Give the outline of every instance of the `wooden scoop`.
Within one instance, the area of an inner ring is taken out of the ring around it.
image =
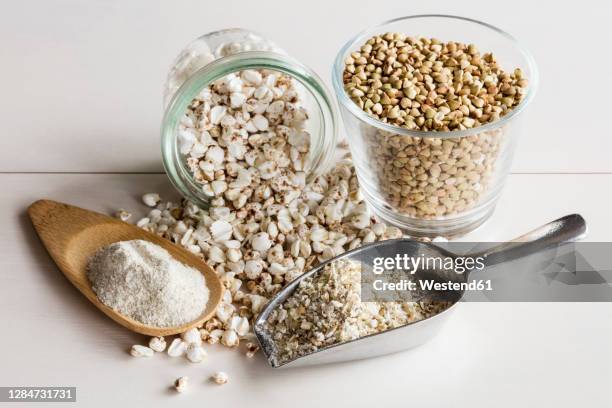
[[[51,257],[70,282],[97,307],[116,322],[135,332],[152,336],[163,336],[181,333],[198,326],[213,316],[222,298],[224,288],[213,269],[195,255],[163,238],[132,225],[107,216],[63,203],[47,200],[40,200],[33,203],[28,209],[28,213],[39,236]],[[136,239],[145,240],[164,248],[176,259],[186,265],[196,268],[204,275],[209,292],[208,304],[200,317],[193,321],[178,327],[157,327],[149,326],[121,314],[101,302],[93,291],[86,274],[87,265],[90,258],[98,249],[115,242]]]

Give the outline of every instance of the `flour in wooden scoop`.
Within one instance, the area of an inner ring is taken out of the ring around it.
[[[188,323],[198,318],[204,311],[210,294],[204,277],[197,269],[184,265],[172,257],[169,252],[159,246],[144,240],[132,240],[114,243],[102,248],[96,252],[89,261],[87,272],[93,290],[97,295],[101,302],[123,315],[147,325],[158,327],[173,327]]]

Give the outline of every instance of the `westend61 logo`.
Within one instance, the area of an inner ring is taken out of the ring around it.
[[[468,271],[479,271],[485,269],[484,257],[428,257],[423,254],[416,256],[410,256],[406,254],[397,254],[393,257],[377,257],[373,259],[373,264],[372,272],[378,276],[386,271],[398,272],[397,271],[407,272],[412,275],[419,271],[427,270],[448,271],[453,271],[458,274],[462,274]]]

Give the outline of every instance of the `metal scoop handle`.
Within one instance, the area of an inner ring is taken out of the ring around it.
[[[578,214],[571,214],[558,219],[536,229],[513,240],[488,249],[471,256],[483,256],[485,265],[490,266],[504,262],[511,261],[570,242],[580,239],[586,234],[587,230],[586,222],[582,216]]]

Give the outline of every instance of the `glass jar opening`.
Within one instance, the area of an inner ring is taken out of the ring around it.
[[[321,174],[331,166],[334,148],[337,140],[337,113],[329,92],[319,77],[312,71],[294,59],[282,54],[266,51],[249,51],[227,56],[211,62],[200,69],[181,85],[168,104],[162,124],[162,156],[164,166],[173,184],[184,196],[198,205],[205,208],[212,197],[207,197],[202,190],[200,185],[194,178],[186,164],[185,157],[178,148],[178,131],[181,118],[192,102],[202,90],[225,76],[237,72],[251,69],[275,71],[291,77],[301,98],[300,105],[307,109],[309,116],[306,130],[310,133],[311,141],[306,171],[308,181]]]

